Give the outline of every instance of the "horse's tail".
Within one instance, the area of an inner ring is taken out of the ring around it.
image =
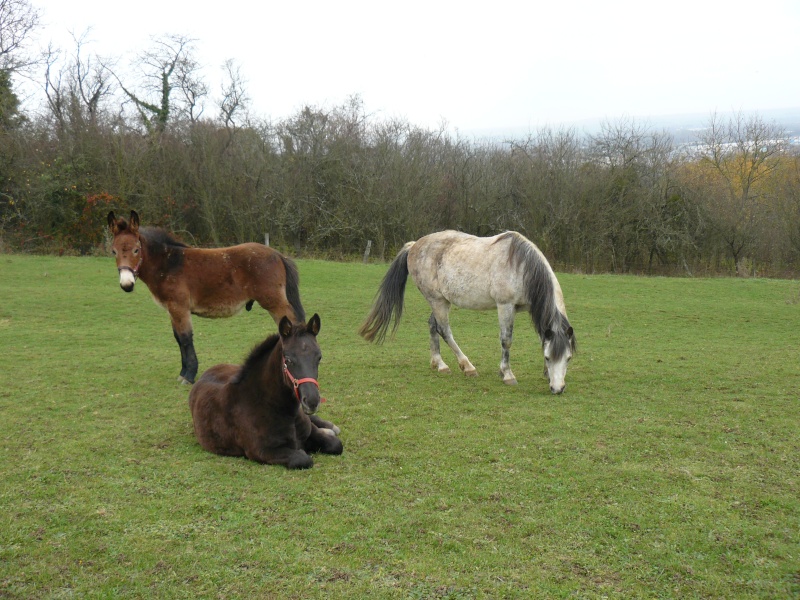
[[[285,270],[285,289],[286,297],[294,312],[296,322],[305,322],[305,312],[301,302],[299,291],[299,276],[297,268],[294,262],[287,257],[281,255]]]
[[[391,322],[393,321],[392,334],[397,329],[402,314],[404,299],[404,292],[408,274],[408,252],[414,242],[409,242],[401,250],[394,259],[382,281],[371,311],[359,330],[359,334],[368,341],[379,343],[383,342]]]

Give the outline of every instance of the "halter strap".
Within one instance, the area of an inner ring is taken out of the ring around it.
[[[296,379],[289,370],[284,356],[282,360],[282,366],[283,372],[288,384],[292,386],[296,398],[298,402],[301,402],[301,398],[299,392],[299,386],[304,383],[313,383],[319,391],[319,384],[317,380],[309,377],[307,378]]]

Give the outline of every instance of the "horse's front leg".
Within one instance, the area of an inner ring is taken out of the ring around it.
[[[315,415],[307,415],[304,413],[300,413],[297,418],[295,424],[296,433],[298,440],[303,440],[302,445],[307,453],[320,452],[327,454],[341,454],[343,450],[343,445],[337,436],[339,428],[327,421],[325,421]]]
[[[516,310],[514,305],[498,305],[498,314],[500,329],[501,355],[500,372],[503,382],[509,385],[516,385],[517,381],[510,367],[510,350],[512,343],[514,321]]]
[[[457,357],[459,367],[466,376],[478,376],[477,371],[467,357],[461,350],[455,341],[449,323],[449,303],[445,301],[431,302],[433,312],[432,316],[436,323],[438,333],[445,341]]]
[[[179,377],[179,382],[193,385],[199,366],[193,343],[193,336],[191,316],[190,312],[176,311],[170,311],[174,336],[180,348],[182,368]]]
[[[334,434],[338,436],[340,432],[340,428],[331,422],[323,419],[316,415],[309,415],[310,421],[320,429],[326,429],[331,430]]]

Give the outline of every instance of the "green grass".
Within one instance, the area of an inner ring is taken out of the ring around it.
[[[552,397],[541,374],[542,356],[526,316],[518,316],[511,362],[520,385],[506,388],[497,375],[499,348],[496,314],[453,311],[455,337],[481,374],[477,379],[436,374],[428,368],[427,306],[412,284],[407,291],[407,309],[396,337],[382,346],[370,346],[356,335],[387,266],[299,260],[304,307],[322,316],[320,383],[328,401],[319,413],[342,427],[343,456],[316,455],[313,470],[298,472],[205,453],[194,440],[185,387],[176,384],[180,357],[166,317],[141,283],[132,295],[120,291],[112,258],[62,258],[0,255],[0,598],[787,598],[800,596],[800,326],[796,281],[560,275],[579,346],[562,396]],[[201,370],[219,362],[237,362],[275,326],[258,308],[231,319],[194,321]]]

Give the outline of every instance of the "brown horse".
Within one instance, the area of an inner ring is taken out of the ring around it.
[[[191,315],[213,318],[234,316],[245,307],[249,310],[255,302],[268,311],[277,324],[285,316],[293,322],[304,322],[305,316],[299,294],[299,280],[296,267],[292,261],[275,250],[257,243],[247,243],[231,247],[213,249],[191,248],[161,229],[139,226],[139,215],[131,210],[130,220],[117,219],[112,211],[108,215],[108,225],[113,236],[112,248],[119,274],[121,288],[127,292],[133,291],[137,276],[147,285],[156,303],[167,310],[171,319],[174,336],[180,348],[182,365],[179,381],[193,384],[198,368],[198,360],[194,349]]]
[[[205,371],[190,391],[189,402],[196,436],[201,446],[210,452],[227,456],[243,456],[262,463],[282,464],[291,469],[313,467],[313,461],[308,452],[322,452],[328,454],[341,454],[344,446],[336,436],[340,432],[336,426],[313,415],[321,402],[317,379],[321,353],[316,337],[320,329],[320,318],[316,313],[307,324],[293,324],[285,316],[279,324],[279,333],[271,336],[253,350],[242,366],[219,364]]]

